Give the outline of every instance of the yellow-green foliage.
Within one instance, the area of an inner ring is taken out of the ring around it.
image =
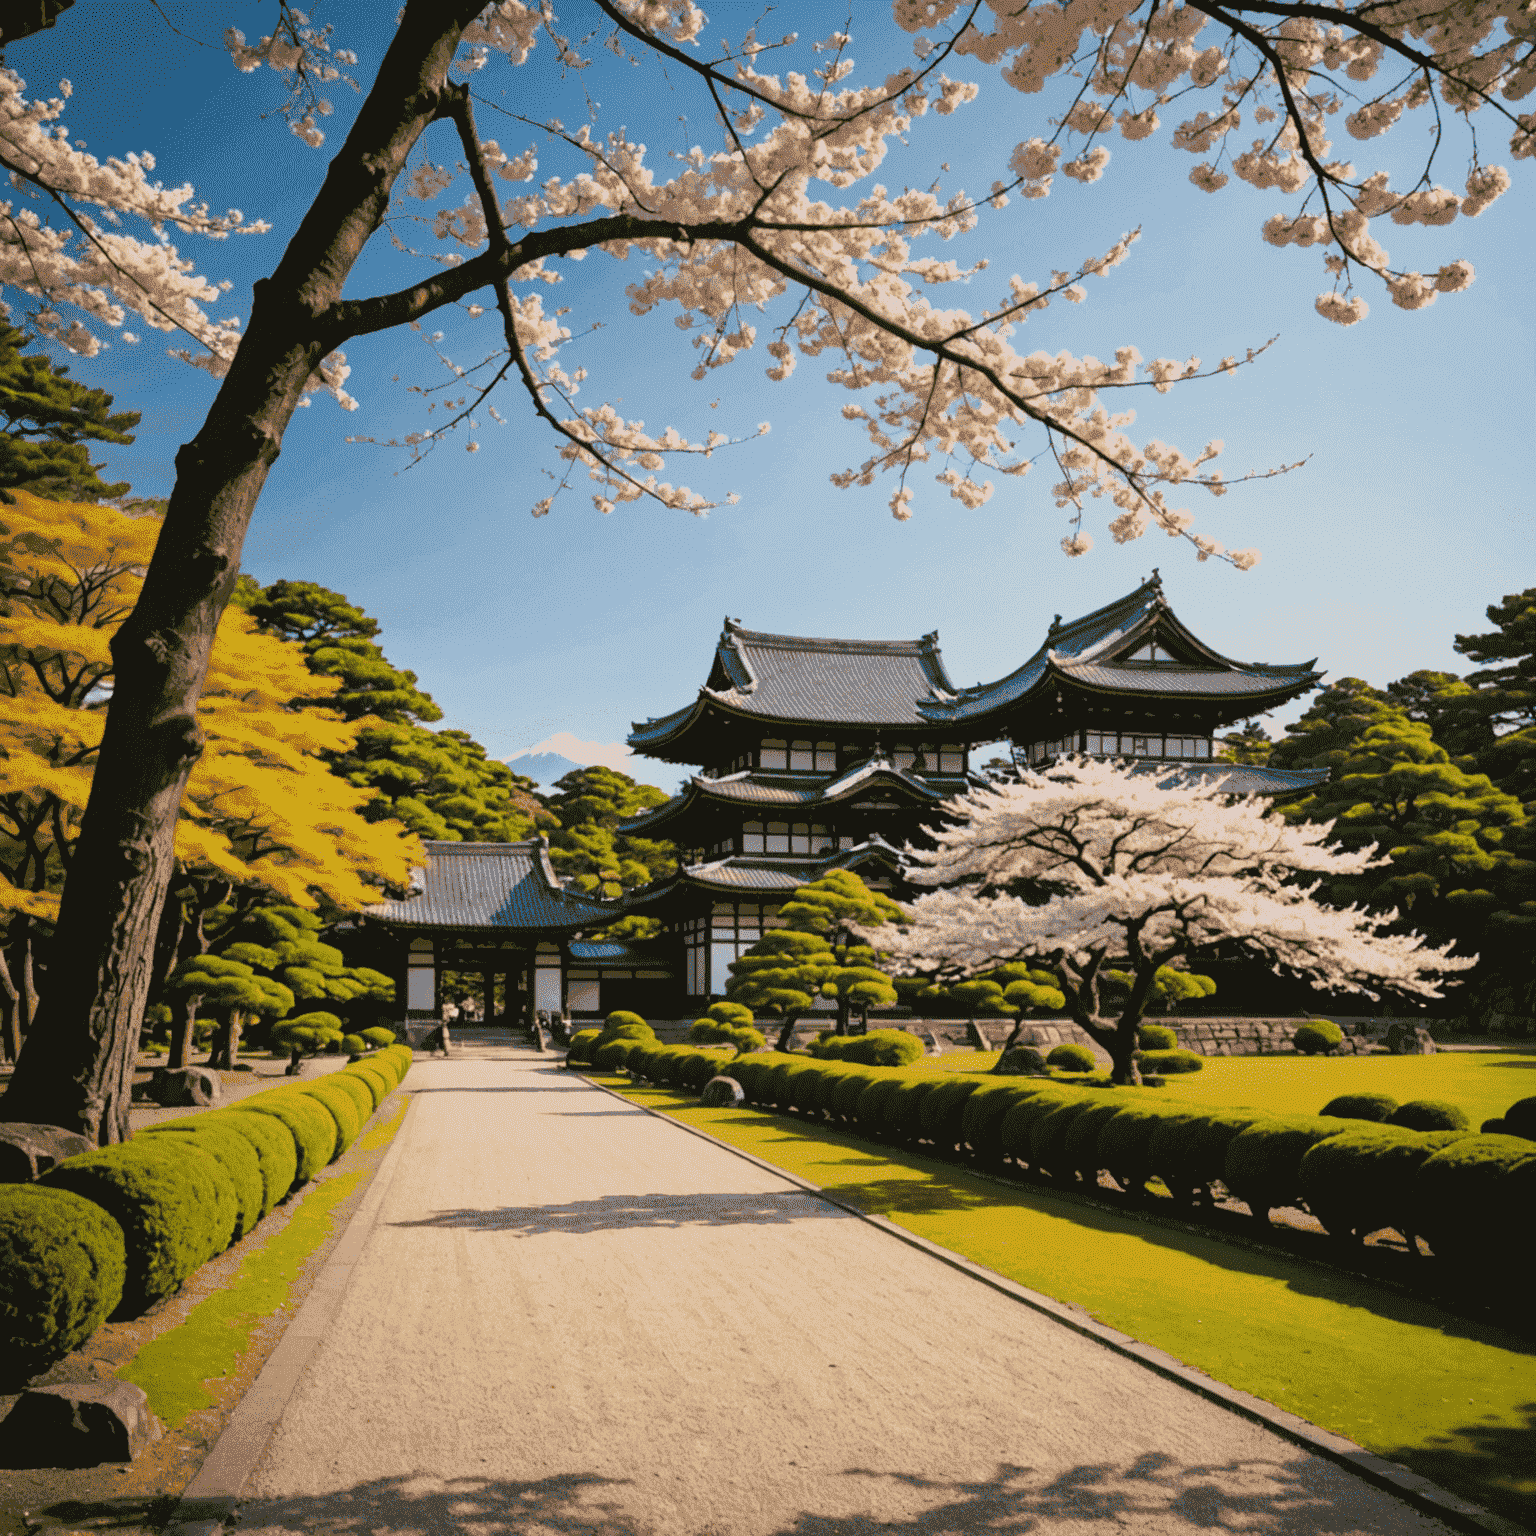
[[[216,1124],[226,1126],[246,1138],[257,1154],[262,1183],[261,1217],[265,1217],[287,1195],[294,1185],[297,1171],[297,1150],[294,1138],[286,1124],[269,1116],[237,1114],[231,1109],[203,1113],[189,1118],[205,1126]]]
[[[353,1072],[343,1070],[329,1075],[325,1081],[349,1095],[357,1112],[360,1125],[369,1119],[377,1106],[372,1093],[364,1082]]]
[[[66,1190],[26,1184],[0,1184],[0,1392],[18,1390],[27,1379],[78,1348],[96,1331],[121,1300],[126,1269],[126,1252],[122,1227],[98,1205]]]
[[[372,1110],[377,1108],[392,1089],[393,1083],[390,1076],[374,1061],[353,1063],[343,1070],[343,1074],[353,1077],[365,1087],[373,1099]]]
[[[361,1116],[350,1094],[325,1078],[286,1091],[311,1097],[325,1109],[334,1122],[336,1131],[335,1145],[328,1160],[333,1162],[343,1154],[357,1137],[365,1117]]]
[[[320,1104],[305,1096],[279,1090],[254,1095],[233,1106],[234,1112],[266,1114],[281,1121],[292,1134],[297,1154],[294,1189],[306,1183],[331,1160],[336,1146],[336,1122]]]
[[[162,1138],[98,1149],[63,1161],[37,1181],[41,1187],[67,1190],[97,1204],[121,1226],[125,1241],[126,1275],[117,1317],[136,1317],[158,1300],[174,1293],[189,1275],[228,1245],[234,1228],[237,1204],[232,1180],[219,1162],[184,1137],[176,1147],[161,1147]]]
[[[211,1154],[228,1173],[236,1195],[236,1217],[230,1240],[237,1241],[253,1228],[263,1215],[264,1187],[259,1156],[254,1146],[225,1120],[211,1120],[205,1116],[196,1114],[146,1127],[144,1137],[188,1137],[198,1149]]]

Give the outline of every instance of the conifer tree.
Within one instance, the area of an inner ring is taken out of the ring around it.
[[[669,841],[630,836],[620,829],[620,822],[666,802],[666,792],[601,765],[574,770],[559,780],[547,806],[560,825],[550,833],[551,861],[558,872],[582,892],[611,898],[673,873],[677,866],[676,849]]]

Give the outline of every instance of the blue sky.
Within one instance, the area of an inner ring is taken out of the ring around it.
[[[1188,185],[1189,155],[1116,141],[1105,179],[1013,207],[938,254],[992,263],[955,302],[977,309],[1003,291],[1009,273],[1042,280],[1142,227],[1131,261],[1089,285],[1089,302],[1031,320],[1028,349],[1219,358],[1278,337],[1263,359],[1236,376],[1136,398],[1138,440],[1158,436],[1192,451],[1219,436],[1227,475],[1306,458],[1298,472],[1189,503],[1203,532],[1265,556],[1245,574],[1158,535],[1117,548],[1091,505],[1092,554],[1069,561],[1045,466],[968,511],[922,475],[912,522],[890,519],[890,484],[842,492],[827,477],[863,457],[863,438],[837,414],[846,399],[804,358],[788,384],[767,382],[760,349],[694,384],[691,351],[666,314],[630,317],[622,292],[642,271],[594,254],[545,297],[597,329],[567,352],[590,370],[583,400],[609,399],[653,429],[772,433],[668,476],[740,502],[701,519],[640,502],[603,517],[578,485],[542,520],[528,514],[560,467],[553,440],[515,393],[498,397],[509,424],[449,441],[415,468],[396,450],[345,442],[348,434],[387,438],[423,425],[420,402],[405,386],[441,381],[420,338],[392,333],[349,349],[354,415],[321,398],[295,419],[254,518],[243,565],[259,579],[308,578],[345,592],[379,618],[390,659],[415,670],[447,716],[503,758],[565,731],[594,744],[621,740],[632,722],[684,705],[703,681],[723,614],[765,630],[891,639],[938,629],[951,674],[962,684],[999,676],[1036,648],[1054,612],[1076,615],[1120,595],[1158,566],[1175,609],[1209,644],[1245,660],[1318,658],[1330,674],[1385,682],[1422,666],[1465,671],[1452,636],[1485,627],[1485,605],[1536,581],[1529,470],[1536,307],[1528,270],[1536,223],[1531,162],[1511,164],[1515,189],[1480,218],[1443,229],[1381,232],[1395,260],[1427,270],[1463,255],[1478,269],[1474,287],[1409,315],[1369,287],[1370,319],[1346,331],[1316,317],[1311,300],[1324,285],[1318,254],[1265,246],[1257,226],[1286,203],[1236,184],[1212,198]],[[151,5],[126,2],[67,11],[53,30],[9,49],[7,60],[41,96],[67,75],[76,90],[65,121],[100,156],[150,148],[167,183],[190,179],[208,202],[272,221],[272,234],[182,247],[232,291],[215,312],[248,314],[250,284],[273,268],[361,98],[337,88],[327,149],[311,151],[284,130],[276,75],[240,76],[214,42],[227,23],[254,37],[271,28],[274,4],[166,4],[179,38]],[[588,96],[659,154],[713,143],[708,110],[685,81],[625,66],[602,52],[586,74],[561,78],[544,45],[521,70],[496,60],[475,79],[481,130],[515,153],[542,137],[496,110],[582,122]],[[165,356],[162,337],[72,364],[144,416],[135,445],[108,454],[108,472],[147,496],[169,493],[175,450],[197,430],[215,385]],[[1050,106],[969,65],[982,97],[948,120],[923,119],[879,179],[925,186],[949,162],[945,186],[984,190],[1017,140],[1041,130]],[[371,83],[394,8],[352,1],[316,7]],[[901,63],[909,47],[882,6],[860,0],[851,51],[863,80]],[[393,288],[422,269],[376,237],[348,292]],[[1340,150],[1403,171],[1425,140],[1413,122],[1386,140]],[[457,362],[475,361],[496,339],[463,323],[442,344]],[[826,28],[825,7],[788,7],[765,30]],[[1453,132],[1435,180],[1460,187],[1467,147]],[[707,36],[740,32],[756,8],[715,6]],[[569,157],[541,146],[541,175],[576,169]],[[1484,159],[1508,164],[1491,123],[1483,127]],[[673,769],[635,762],[636,776],[675,783]],[[564,8],[577,36],[589,30],[592,13]]]

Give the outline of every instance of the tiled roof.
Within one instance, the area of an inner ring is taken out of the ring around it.
[[[874,862],[894,869],[900,866],[900,853],[876,835],[851,850],[842,850],[817,858],[791,858],[750,855],[737,855],[685,867],[668,879],[626,894],[625,904],[636,911],[652,906],[684,885],[727,891],[754,890],[788,892],[835,869],[855,869]]]
[[[1002,714],[1037,690],[1049,677],[1092,690],[1227,699],[1270,699],[1274,704],[1315,684],[1321,677],[1312,663],[1245,663],[1223,656],[1198,639],[1173,613],[1164,596],[1157,573],[1133,592],[1067,624],[1057,617],[1040,649],[1020,667],[996,682],[965,689],[953,703],[924,709],[934,726],[950,723],[972,725],[984,716]],[[1126,665],[1115,660],[1155,633],[1162,644],[1184,659],[1167,665]]]
[[[1169,780],[1197,781],[1221,778],[1225,791],[1235,794],[1281,795],[1312,788],[1328,778],[1328,769],[1286,769],[1213,761],[1173,765],[1153,763],[1137,764],[1133,772],[1152,773]]]
[[[935,803],[966,791],[971,783],[965,775],[920,775],[907,768],[897,767],[882,754],[872,757],[840,774],[808,779],[806,775],[747,770],[722,778],[693,775],[684,790],[666,803],[619,824],[621,832],[632,833],[666,824],[702,801],[747,807],[782,807],[809,810],[819,806],[843,803],[881,780],[898,783],[923,802]]]
[[[825,726],[856,725],[916,730],[929,723],[918,707],[925,702],[940,703],[956,692],[944,668],[935,632],[915,640],[875,641],[799,637],[752,631],[727,617],[708,679],[695,704],[658,719],[634,724],[629,743],[639,751],[673,737],[708,701],[739,714],[772,720]]]
[[[547,845],[541,838],[517,843],[424,842],[427,860],[418,895],[367,907],[369,918],[395,926],[427,929],[490,928],[513,931],[572,930],[612,921],[620,914],[614,906],[563,890],[550,864]]]

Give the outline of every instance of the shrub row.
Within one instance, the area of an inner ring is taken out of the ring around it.
[[[176,1291],[196,1269],[247,1233],[281,1200],[345,1150],[412,1062],[409,1048],[389,1044],[362,1061],[309,1083],[287,1085],[254,1095],[230,1107],[156,1124],[132,1141],[68,1158],[32,1184],[0,1185],[0,1390],[8,1390],[83,1344],[105,1320],[130,1319]]]
[[[866,1066],[766,1051],[729,1062],[720,1071],[738,1080],[749,1103],[761,1108],[795,1112],[863,1134],[967,1154],[985,1163],[1005,1159],[1059,1182],[1095,1184],[1106,1171],[1125,1192],[1139,1197],[1156,1177],[1178,1201],[1193,1201],[1219,1185],[1263,1219],[1277,1206],[1309,1209],[1333,1236],[1359,1238],[1391,1226],[1409,1240],[1422,1235],[1436,1253],[1467,1273],[1502,1275],[1513,1285],[1536,1191],[1536,1144],[1516,1136],[1472,1133],[1460,1109],[1431,1100],[1384,1107],[1393,1124],[1345,1117],[1343,1108],[1383,1109],[1383,1105],[1334,1100],[1321,1115],[1279,1115],[1255,1109],[1205,1107],[1107,1086],[1087,1087],[1052,1079],[1020,1079]]]
[[[904,1030],[887,1029],[870,1031],[860,1035],[838,1035],[831,1031],[822,1032],[808,1048],[812,1058],[882,1066],[904,1066],[924,1055],[924,1046],[918,1037]]]

